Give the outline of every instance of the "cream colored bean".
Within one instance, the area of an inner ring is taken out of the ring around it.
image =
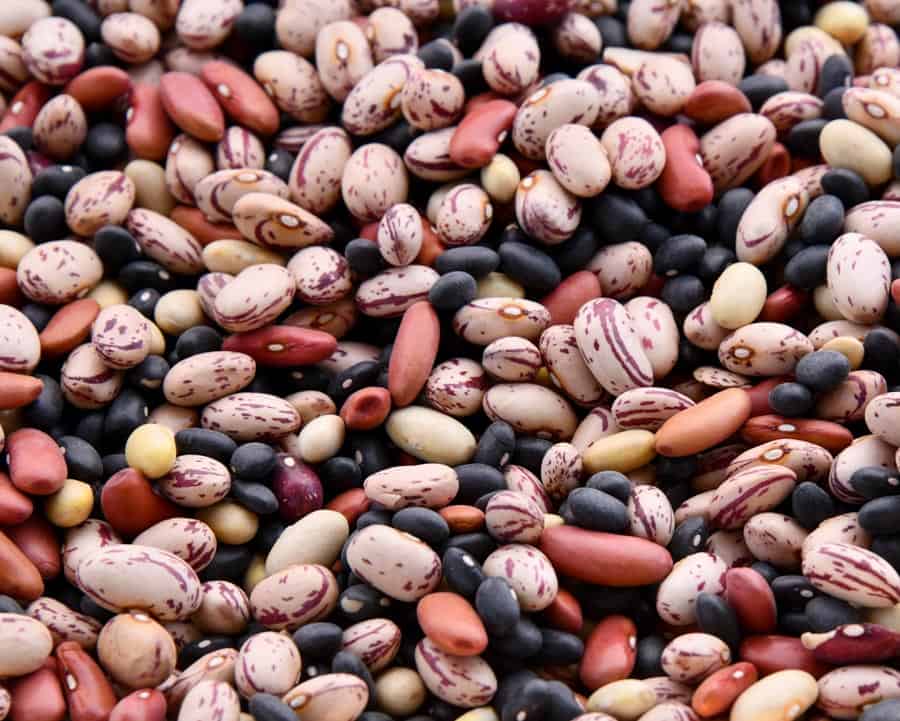
[[[314,464],[321,463],[336,455],[343,444],[345,436],[345,429],[343,420],[337,415],[324,415],[318,417],[302,428],[298,437],[300,454],[303,461]]]
[[[745,262],[729,265],[719,277],[714,284],[708,308],[712,319],[721,328],[733,330],[752,323],[761,312],[767,296],[767,285],[765,277],[755,265]]]
[[[174,198],[167,189],[165,175],[165,170],[160,164],[147,160],[137,160],[130,161],[123,171],[128,178],[134,183],[136,192],[134,205],[138,208],[144,208],[168,217],[176,203]]]
[[[494,202],[501,204],[508,204],[514,199],[517,187],[521,179],[518,167],[508,156],[501,153],[496,153],[488,165],[480,170],[480,184]]]
[[[819,694],[819,689],[813,676],[803,671],[795,670],[784,670],[768,675],[751,686],[736,699],[731,711],[731,721],[757,721],[762,718],[778,721],[793,721],[799,717],[814,704]]]
[[[286,528],[269,552],[265,560],[265,570],[267,575],[272,575],[298,564],[318,564],[329,568],[339,556],[344,543],[349,535],[349,525],[343,515],[335,511],[323,509],[310,513]]]
[[[820,133],[820,148],[824,159],[833,167],[850,169],[858,173],[869,185],[879,185],[889,180],[892,176],[891,153],[886,144],[872,131],[850,120],[840,119],[830,121]]]
[[[386,421],[385,428],[390,439],[399,447],[419,459],[431,463],[441,463],[453,466],[468,462],[475,452],[476,442],[471,432],[461,423],[450,416],[431,409],[419,406],[412,406],[393,411]]]

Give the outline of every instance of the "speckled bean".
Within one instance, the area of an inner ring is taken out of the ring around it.
[[[235,685],[243,697],[250,698],[257,693],[267,693],[278,695],[286,694],[299,680],[302,664],[299,651],[291,639],[279,633],[267,631],[250,636],[240,648],[235,670]]]
[[[436,589],[441,579],[441,561],[432,549],[414,536],[384,525],[375,524],[364,528],[351,537],[346,548],[347,563],[355,574],[386,595],[401,601],[415,601]]]
[[[213,316],[222,327],[232,332],[243,332],[260,328],[274,321],[291,303],[296,285],[295,277],[288,270],[272,263],[248,266],[218,292],[213,303]]]

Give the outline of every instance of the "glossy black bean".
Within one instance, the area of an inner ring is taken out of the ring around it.
[[[614,193],[604,193],[584,203],[584,213],[587,220],[597,233],[600,244],[620,243],[635,240],[649,220],[640,205],[632,198]]]
[[[796,28],[800,26],[812,24],[815,4],[803,1],[797,2],[793,0],[783,0],[778,3],[781,19],[781,23],[785,33],[789,30]]]
[[[489,10],[479,5],[470,5],[459,12],[455,19],[451,33],[451,38],[464,56],[468,57],[474,54],[494,25],[493,15]]]
[[[63,202],[54,196],[46,195],[32,200],[25,212],[23,221],[25,234],[36,244],[63,239],[69,235]]]
[[[32,324],[39,333],[46,327],[53,315],[53,309],[36,303],[26,303],[19,309]]]
[[[154,310],[161,296],[160,292],[153,288],[144,288],[134,293],[129,299],[128,304],[134,308],[147,318],[152,320],[154,316]]]
[[[534,293],[542,295],[552,291],[561,281],[561,274],[560,269],[552,257],[536,247],[520,242],[502,242],[498,249],[502,272]]]
[[[576,488],[569,495],[567,499],[570,510],[578,526],[591,530],[613,533],[622,533],[628,528],[628,513],[626,505],[620,500],[605,492],[591,488]]]
[[[867,501],[858,511],[858,521],[861,527],[872,535],[889,535],[897,532],[900,527],[900,496],[892,495],[874,499]]]
[[[705,548],[710,532],[705,519],[701,516],[694,516],[686,519],[677,525],[667,547],[674,561],[680,560],[694,553],[700,552]]]
[[[742,187],[727,190],[719,200],[716,221],[717,234],[720,242],[729,248],[734,248],[738,224],[744,212],[754,197],[753,191]]]
[[[420,47],[417,53],[418,58],[424,63],[426,68],[438,69],[446,71],[450,71],[455,61],[452,44],[444,38],[438,38],[427,43]]]
[[[829,121],[823,117],[799,122],[790,129],[785,140],[785,145],[794,156],[817,157],[819,150],[819,138],[825,126]]]
[[[629,44],[626,29],[624,23],[612,16],[605,15],[595,19],[595,22],[601,34],[603,47],[627,47]]]
[[[279,148],[274,148],[268,155],[265,162],[264,169],[270,172],[286,182],[289,182],[291,170],[295,161],[295,157],[292,153],[285,149]]]
[[[863,620],[860,611],[844,601],[828,596],[822,595],[809,600],[805,605],[804,610],[813,632],[821,633],[828,632],[842,625],[859,623]]]
[[[857,721],[897,721],[900,717],[900,699],[893,698],[879,701],[871,705],[865,707]]]
[[[103,466],[101,456],[94,447],[81,438],[74,436],[64,436],[58,440],[63,453],[67,467],[67,477],[89,483],[96,482],[103,479]]]
[[[423,709],[433,721],[454,721],[461,713],[460,708],[433,697]]]
[[[385,713],[377,711],[365,711],[357,717],[357,721],[393,721],[393,717]],[[372,699],[370,699],[370,704],[372,703]],[[332,669],[333,672],[335,669]]]
[[[126,155],[128,149],[124,129],[118,125],[106,122],[102,122],[91,126],[84,142],[83,149],[89,160],[92,169],[97,170],[110,168]]]
[[[291,391],[314,390],[326,392],[331,379],[331,374],[327,371],[314,365],[292,369],[286,380],[290,385]]]
[[[14,599],[6,595],[0,595],[0,613],[11,613],[21,615],[25,615],[25,609]]]
[[[370,702],[374,702],[375,696],[375,689],[374,680],[370,671],[360,657],[351,651],[341,650],[336,653],[331,661],[331,671],[334,673],[346,673],[357,677],[363,680],[366,684],[369,690],[369,696]]]
[[[245,573],[253,558],[252,549],[247,546],[227,545],[219,543],[212,561],[207,567],[200,572],[200,577],[202,581],[225,580],[241,585]]]
[[[447,523],[440,514],[429,508],[419,508],[409,507],[396,512],[391,521],[391,526],[408,533],[422,540],[432,547],[438,547],[446,542],[450,534],[450,529]]]
[[[466,550],[456,547],[451,547],[445,551],[442,557],[442,564],[444,579],[452,590],[467,598],[473,598],[486,577],[479,562]]]
[[[663,287],[660,297],[676,315],[685,315],[702,303],[705,298],[706,292],[702,281],[695,275],[683,274],[668,279]]]
[[[792,259],[793,257],[806,248],[805,244],[800,239],[792,238],[787,241],[783,247],[781,254],[785,261]]]
[[[488,633],[495,637],[501,637],[510,633],[521,616],[520,606],[514,590],[504,578],[498,577],[491,577],[486,579],[478,586],[475,596],[475,607]]]
[[[350,269],[358,275],[366,277],[376,275],[384,269],[385,263],[376,243],[366,238],[356,238],[348,243],[344,251]]]
[[[116,453],[102,456],[103,472],[104,477],[108,478],[118,471],[128,467],[128,464],[124,453]]]
[[[200,325],[188,329],[180,334],[175,344],[175,351],[181,361],[182,360],[201,353],[212,352],[221,350],[224,339],[222,335],[210,326]]]
[[[892,565],[895,570],[900,570],[900,535],[885,535],[881,536],[877,536],[872,540],[871,550]],[[894,532],[897,528],[895,523]]]
[[[126,382],[136,389],[144,391],[152,391],[159,390],[165,377],[170,369],[170,365],[161,355],[149,355],[141,363],[129,370],[126,374]]]
[[[805,633],[811,632],[811,627],[809,619],[805,613],[801,611],[786,611],[778,615],[777,623],[779,631],[784,634],[797,637],[801,636]]]
[[[812,531],[821,523],[836,514],[835,506],[832,498],[827,491],[814,482],[806,481],[796,486],[791,497],[791,507],[794,518],[808,530]]]
[[[584,615],[590,618],[601,618],[608,615],[617,614],[630,615],[631,611],[637,606],[640,600],[640,589],[624,587],[608,587],[593,585],[585,586],[578,590],[578,598],[581,603]]]
[[[239,445],[233,452],[229,460],[230,469],[234,475],[245,480],[262,482],[268,480],[277,463],[277,454],[271,446],[260,442],[250,442]]]
[[[3,132],[2,134],[12,139],[20,148],[23,152],[27,153],[33,149],[34,140],[33,139],[33,132],[31,128],[26,126],[16,126]]]
[[[148,413],[147,403],[142,394],[132,388],[125,387],[108,407],[104,424],[104,433],[109,443],[120,444],[124,442],[133,430],[147,421]]]
[[[649,222],[643,228],[638,236],[637,241],[648,248],[654,254],[661,245],[671,236],[671,232],[667,227],[655,222]]]
[[[499,678],[497,691],[492,700],[492,705],[496,708],[502,708],[513,699],[520,694],[523,687],[531,681],[538,678],[534,671],[527,669],[521,669],[508,674]]]
[[[343,630],[337,624],[329,622],[314,622],[301,627],[294,633],[292,638],[304,659],[317,660],[329,660],[342,649],[343,641]]]
[[[287,524],[280,519],[273,517],[269,517],[262,523],[260,523],[258,532],[251,541],[254,549],[258,552],[265,555],[268,554],[286,528]]]
[[[863,367],[869,369],[881,372],[889,381],[896,377],[897,371],[900,366],[900,345],[897,341],[895,334],[885,328],[875,328],[866,334],[863,342],[864,346],[864,358]]]
[[[339,596],[338,607],[348,622],[354,623],[382,616],[389,611],[393,603],[391,599],[375,589],[363,583],[355,583],[346,588]]]
[[[642,638],[637,641],[635,664],[631,677],[639,679],[643,679],[666,675],[661,666],[661,660],[662,654],[667,644],[666,640],[656,635],[650,635]]]
[[[458,78],[462,84],[468,98],[487,90],[488,87],[483,74],[481,61],[472,59],[466,59],[455,64],[451,70],[452,74]]]
[[[435,260],[434,269],[441,274],[445,274],[455,271],[461,271],[477,278],[485,276],[498,268],[500,263],[500,257],[496,251],[490,248],[476,245],[451,248],[440,254]]]
[[[626,504],[630,498],[632,490],[632,484],[628,477],[623,474],[616,471],[600,471],[590,476],[584,485],[588,488],[603,492],[613,497]]]
[[[719,245],[709,247],[702,257],[696,268],[696,273],[707,285],[711,286],[727,267],[737,261],[736,254],[730,249]]]
[[[248,707],[251,715],[255,721],[296,721],[297,716],[292,708],[278,697],[267,693],[256,693],[248,700]]]
[[[74,607],[83,614],[88,616],[104,624],[112,618],[115,614],[107,609],[100,606],[88,596],[82,596],[79,600],[78,605]]]
[[[100,40],[100,35],[101,18],[90,6],[80,0],[54,0],[52,8],[53,15],[65,18],[75,24],[81,32],[87,42],[92,42]]]
[[[549,698],[547,681],[539,678],[527,682],[516,695],[510,698],[500,710],[500,721],[542,721],[547,710]]]
[[[842,53],[836,53],[829,56],[823,64],[820,71],[815,93],[823,99],[831,90],[849,86],[854,75],[854,69],[848,57]]]
[[[186,668],[205,655],[211,653],[222,650],[235,648],[235,640],[228,636],[224,636],[210,635],[196,641],[191,642],[185,645],[180,651],[178,657],[178,664],[179,668]]]
[[[663,488],[663,492],[673,509],[677,508],[683,503],[696,494],[688,480],[671,485],[668,485]]]
[[[267,5],[260,3],[255,3],[246,6],[234,21],[234,30],[236,34],[247,46],[259,52],[274,47],[276,15],[273,9]]]
[[[854,471],[850,478],[850,484],[856,492],[868,499],[874,499],[883,497],[900,495],[900,477],[895,469],[891,469],[880,466],[865,466]]]
[[[584,643],[580,637],[574,634],[550,628],[541,628],[542,642],[541,650],[542,662],[550,665],[563,666],[578,663],[583,655],[584,649]]]
[[[545,455],[553,444],[549,440],[532,436],[521,436],[516,439],[515,448],[510,463],[521,466],[529,470],[533,473],[539,476],[543,459]]]
[[[770,75],[754,74],[745,77],[738,83],[738,88],[749,100],[754,110],[758,110],[769,98],[779,93],[789,91],[788,83],[781,77]]]
[[[105,431],[104,429],[106,412],[102,410],[97,410],[80,415],[74,429],[73,434],[81,438],[97,448],[105,447],[106,443]]]
[[[278,499],[270,488],[261,483],[232,479],[231,494],[238,503],[249,510],[259,515],[269,515],[277,512],[279,507]]]
[[[842,233],[844,220],[844,205],[836,195],[824,194],[814,199],[809,205],[801,221],[799,228],[799,234],[804,243],[811,245],[829,245]]]
[[[763,576],[770,585],[779,577],[780,573],[778,569],[770,563],[761,561],[757,561],[751,564],[751,568]]]
[[[84,55],[84,69],[108,65],[116,66],[122,64],[110,47],[100,42],[93,42],[87,45]]]
[[[836,387],[846,378],[850,371],[849,361],[845,355],[836,351],[826,350],[819,350],[802,357],[795,367],[795,376],[797,381],[810,388],[815,392],[825,392]]]
[[[842,87],[832,89],[823,100],[822,113],[822,117],[828,120],[841,119],[846,119],[846,113],[843,106],[843,97],[847,89]]]
[[[393,465],[385,442],[379,437],[373,434],[365,433],[355,433],[349,435],[348,440],[353,456],[360,468],[361,473],[364,478],[370,475]]]
[[[199,428],[189,428],[178,431],[175,435],[176,447],[179,455],[194,454],[205,455],[227,464],[237,447],[235,441],[223,433],[214,430]]]
[[[446,549],[458,548],[464,551],[480,562],[482,562],[496,549],[497,545],[493,538],[487,532],[474,532],[455,535],[448,540],[445,546]]]
[[[535,655],[541,650],[542,638],[540,630],[533,621],[523,615],[507,634],[501,637],[490,637],[490,647],[492,651],[501,655],[522,659],[529,658]]]
[[[479,439],[475,454],[472,459],[473,463],[483,464],[497,468],[507,464],[515,451],[516,437],[513,427],[504,421],[493,421],[485,430]],[[460,491],[462,492],[463,482],[460,478]],[[475,497],[482,494],[478,492]]]
[[[548,681],[547,686],[548,701],[545,711],[545,721],[571,721],[583,713],[583,709],[576,698],[572,689],[561,681]]]
[[[47,195],[52,196],[64,201],[69,190],[80,180],[85,177],[86,171],[78,166],[70,165],[51,165],[37,173],[34,177],[31,189],[33,198]]]
[[[571,237],[562,243],[549,249],[562,274],[569,275],[583,269],[600,248],[599,238],[595,230],[587,225],[581,225]]]
[[[695,608],[698,626],[701,631],[717,637],[726,643],[735,657],[741,642],[741,631],[737,616],[734,610],[722,596],[707,592],[701,592],[697,597]]]
[[[771,582],[771,587],[779,609],[802,610],[809,601],[819,593],[807,578],[800,575],[780,575]]]
[[[821,184],[824,192],[838,197],[846,210],[869,200],[870,196],[868,187],[864,180],[858,174],[851,170],[842,168],[833,168],[824,173],[821,179]]]
[[[381,365],[378,361],[366,360],[358,362],[336,374],[329,387],[328,393],[339,406],[341,401],[356,391],[374,384],[381,370]]]
[[[774,412],[787,417],[799,417],[807,415],[812,408],[814,401],[812,393],[808,387],[799,383],[791,382],[778,384],[769,394],[768,402]]]
[[[828,254],[830,249],[828,245],[810,245],[797,252],[786,264],[784,272],[785,281],[799,288],[805,290],[811,290],[824,283],[826,276]]]
[[[655,464],[657,480],[660,484],[665,485],[675,484],[688,481],[697,473],[698,464],[696,456],[691,455],[680,457],[658,457]]]
[[[359,465],[354,459],[346,456],[334,456],[318,466],[317,471],[323,486],[337,492],[362,487],[362,476]]]
[[[57,425],[62,419],[65,406],[65,400],[59,383],[53,378],[46,375],[39,374],[35,376],[43,383],[42,390],[36,399],[22,409],[22,418],[27,426],[34,427],[45,431]]]
[[[355,529],[360,530],[371,525],[391,525],[393,514],[385,509],[370,509],[360,515],[356,522]]]
[[[658,275],[669,277],[694,270],[699,264],[707,249],[706,241],[697,235],[685,234],[670,236],[659,248],[654,255],[654,270]]]
[[[464,271],[452,271],[441,276],[429,289],[428,300],[437,310],[451,312],[458,310],[476,298],[477,292],[477,284],[474,277]]]
[[[118,280],[128,292],[135,293],[139,290],[149,288],[154,289],[162,293],[175,289],[175,282],[170,272],[157,263],[147,260],[136,260],[128,263],[121,268],[118,274]]]
[[[491,499],[502,491],[496,490],[484,494],[474,501],[472,505],[485,513],[487,506]]]

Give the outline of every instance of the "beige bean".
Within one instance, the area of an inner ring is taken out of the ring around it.
[[[708,307],[712,321],[722,328],[733,330],[752,323],[761,312],[767,296],[767,283],[764,275],[755,265],[745,262],[731,264],[725,269],[714,284]],[[687,329],[688,318],[685,323]]]
[[[891,154],[886,144],[872,131],[850,120],[840,119],[830,121],[823,129],[820,135],[820,148],[824,159],[833,167],[850,169],[857,173],[870,185],[879,185],[889,180],[892,176]]]
[[[431,409],[419,406],[410,406],[392,412],[386,421],[385,428],[388,435],[396,445],[422,461],[455,465],[468,462],[475,452],[476,442],[474,436],[464,425],[450,416]]]

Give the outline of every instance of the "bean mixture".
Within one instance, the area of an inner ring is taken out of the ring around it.
[[[0,721],[900,721],[900,0],[4,0],[0,13]]]

